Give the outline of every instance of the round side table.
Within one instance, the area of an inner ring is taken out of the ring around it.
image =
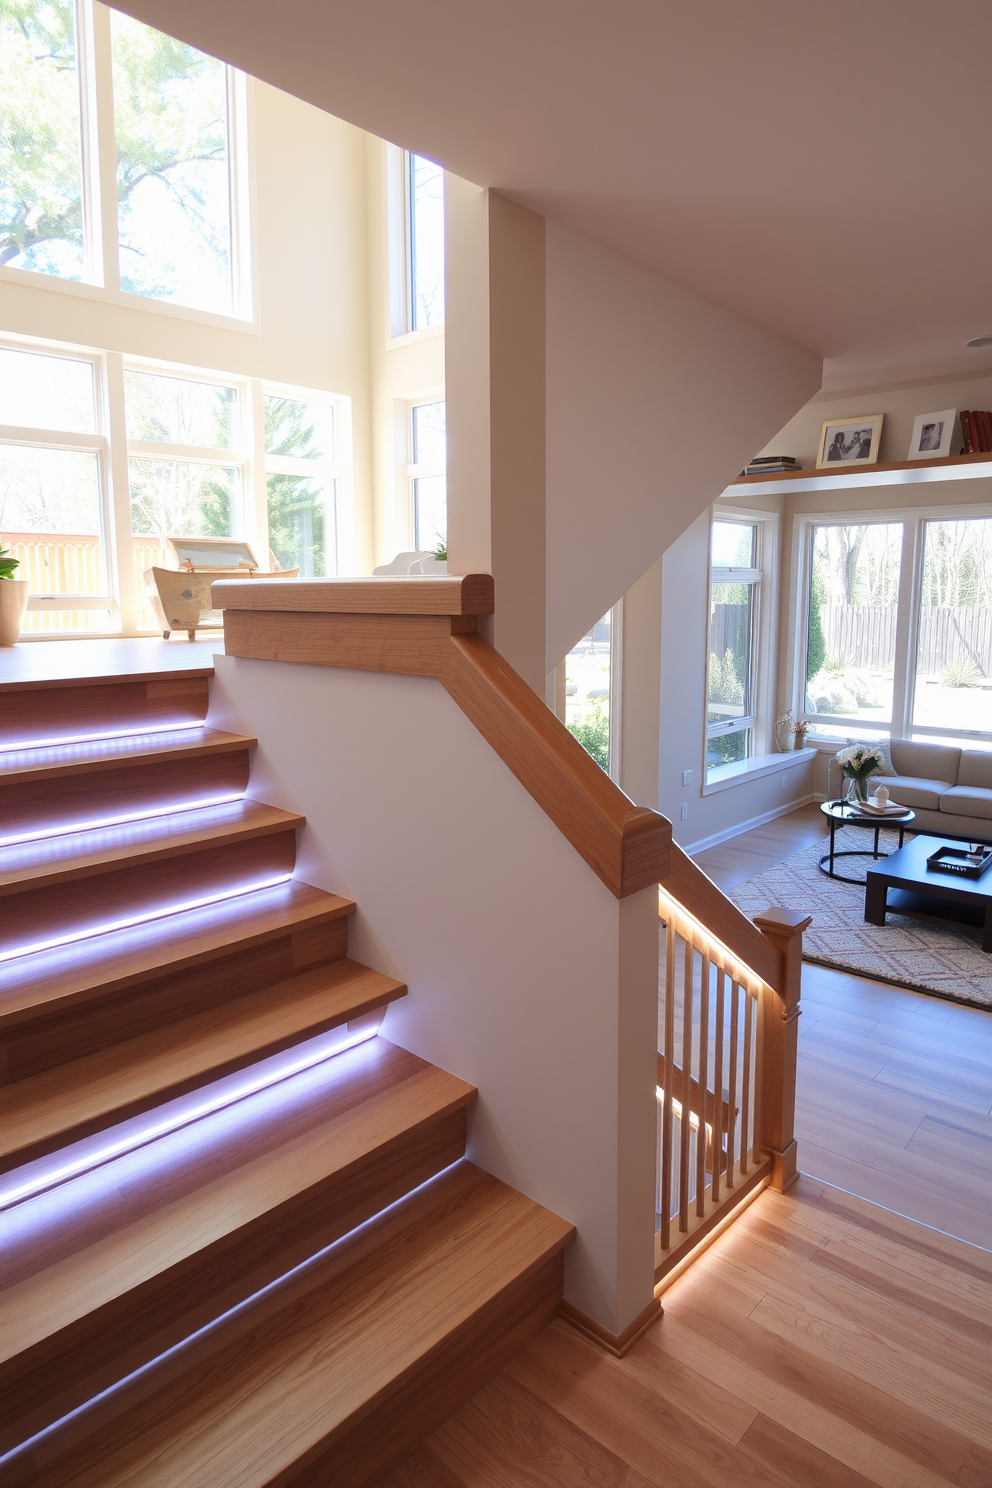
[[[884,824],[899,829],[899,849],[904,845],[904,830],[916,820],[915,812],[908,808],[904,817],[874,818],[861,814],[844,800],[829,800],[821,803],[820,810],[829,820],[829,851],[821,856],[818,864],[820,871],[831,878],[860,887],[866,886],[867,878],[857,879],[835,871],[835,861],[840,858],[863,857],[877,861],[890,855],[879,850],[879,833]],[[857,826],[874,831],[873,850],[835,850],[835,835],[837,826]]]

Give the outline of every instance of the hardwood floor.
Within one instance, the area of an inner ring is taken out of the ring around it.
[[[559,1320],[376,1485],[385,1488],[738,1488],[746,1484],[793,1488],[931,1488],[992,1483],[992,1416],[987,1405],[992,1361],[992,1256],[804,1177],[788,1196],[765,1192],[664,1295],[665,1314],[622,1361],[608,1355]]]
[[[801,1171],[974,1244],[992,1249],[992,1014],[828,968],[806,964],[804,968],[796,1127]],[[826,835],[826,823],[814,804],[700,854],[696,862],[722,887],[728,889]]]

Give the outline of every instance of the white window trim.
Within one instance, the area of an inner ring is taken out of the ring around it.
[[[415,446],[414,435],[414,412],[417,408],[445,402],[445,396],[443,388],[438,393],[419,396],[407,402],[405,417],[405,435],[407,460],[404,467],[405,497],[408,536],[407,540],[411,550],[427,551],[416,547],[417,528],[416,497],[416,480],[447,477],[446,464],[416,463],[413,458]]]
[[[116,151],[113,133],[113,95],[109,9],[95,0],[75,0],[84,239],[84,277],[79,281],[11,266],[0,266],[0,282],[29,286],[254,334],[261,334],[258,304],[254,221],[249,202],[248,180],[252,165],[251,90],[246,76],[226,64],[232,305],[232,313],[217,313],[126,292],[120,288],[117,225]]]
[[[700,773],[702,794],[707,794],[710,781],[708,766],[708,744],[710,738],[751,729],[752,752],[748,759],[770,758],[773,739],[772,719],[774,695],[777,593],[776,577],[779,564],[779,522],[777,514],[744,508],[735,504],[733,508],[713,505],[709,515],[706,587],[705,591],[703,728]],[[707,719],[709,690],[710,614],[712,585],[719,582],[749,582],[756,591],[752,608],[752,714],[734,722],[732,727],[715,726],[718,732],[711,734]],[[754,569],[721,569],[712,564],[712,527],[715,520],[757,526],[757,563]],[[754,778],[754,771],[739,770],[739,778],[719,777],[721,788]]]
[[[350,398],[328,391],[253,379],[240,375],[14,334],[0,336],[0,347],[84,362],[94,369],[95,435],[0,424],[0,444],[94,452],[98,461],[100,541],[108,592],[99,595],[31,596],[27,610],[108,610],[112,628],[81,632],[87,638],[149,635],[153,631],[137,628],[138,597],[133,573],[129,459],[135,457],[220,465],[237,470],[234,523],[236,535],[251,543],[263,567],[268,567],[267,466],[311,477],[318,473],[334,485],[332,511],[338,574],[358,572],[356,526],[353,498],[353,454]],[[126,438],[125,370],[163,375],[236,389],[235,441],[230,448],[211,448]],[[313,462],[265,455],[263,398],[267,393],[331,407],[334,419],[334,452],[328,459]],[[26,633],[21,640],[43,642],[68,638],[72,632]],[[433,396],[416,402],[439,401]]]
[[[882,508],[796,514],[793,528],[794,576],[792,640],[790,662],[792,706],[796,717],[812,724],[825,723],[837,726],[837,733],[809,741],[812,747],[833,753],[852,731],[874,733],[880,738],[957,738],[965,748],[969,739],[992,743],[992,731],[967,731],[912,724],[915,684],[920,595],[922,586],[925,526],[929,522],[965,520],[992,520],[992,505],[984,503]],[[833,525],[873,525],[901,523],[903,527],[896,631],[892,718],[889,724],[847,716],[805,713],[804,708],[806,694],[805,675],[810,589],[811,538],[814,527]]]

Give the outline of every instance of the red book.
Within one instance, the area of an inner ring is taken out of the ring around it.
[[[978,448],[982,453],[992,452],[992,414],[988,411],[979,411],[978,415],[979,425],[979,437]]]
[[[975,452],[974,448],[970,422],[971,416],[969,411],[960,411],[960,417],[961,429],[965,452],[970,454]]]

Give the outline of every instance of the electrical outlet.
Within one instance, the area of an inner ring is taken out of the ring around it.
[[[681,805],[681,820],[687,820],[688,814],[688,803],[684,801]]]
[[[691,784],[693,780],[693,769],[683,770],[682,777],[682,782],[683,786],[687,786]]]

